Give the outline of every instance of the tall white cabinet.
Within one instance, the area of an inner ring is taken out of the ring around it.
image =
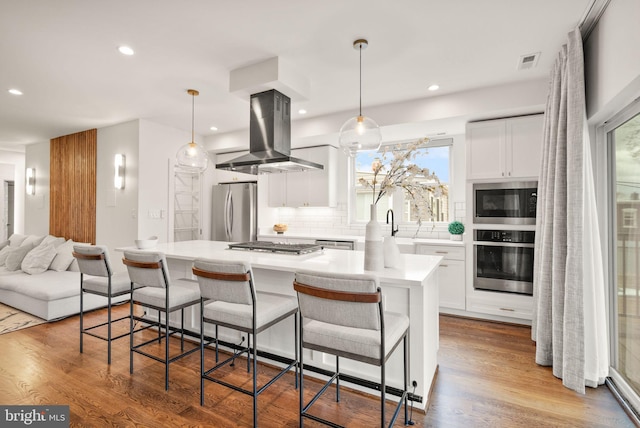
[[[468,123],[466,131],[467,147],[467,180],[486,179],[500,179],[538,177],[540,165],[543,123],[543,114],[525,116]]]
[[[524,116],[467,123],[466,129],[467,199],[467,226],[470,236],[474,235],[473,229],[518,230],[533,230],[535,226],[525,225],[486,224],[479,225],[473,223],[473,194],[472,187],[474,182],[500,182],[537,180],[539,175],[542,151],[544,114],[537,114]],[[466,257],[467,284],[466,289],[466,309],[468,313],[478,314],[489,319],[504,320],[527,324],[531,322],[533,307],[533,297],[528,295],[474,289],[474,243],[468,243]]]

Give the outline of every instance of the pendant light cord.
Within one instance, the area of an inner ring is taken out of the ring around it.
[[[192,93],[192,143],[195,143],[194,138],[194,122],[195,124],[194,117],[194,107],[195,97],[195,93]]]
[[[359,116],[362,116],[362,44],[360,44],[359,49],[359,60],[360,74],[359,78],[360,82],[359,99]]]

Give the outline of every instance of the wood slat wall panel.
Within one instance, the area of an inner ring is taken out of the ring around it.
[[[51,139],[50,146],[50,218],[49,234],[80,242],[95,243],[96,207],[96,176],[97,154],[97,129],[87,131]]]

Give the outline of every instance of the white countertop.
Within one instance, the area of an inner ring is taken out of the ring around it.
[[[244,261],[249,262],[253,268],[258,268],[270,270],[295,272],[300,269],[316,270],[326,272],[356,274],[364,274],[364,253],[360,251],[346,251],[327,249],[314,253],[299,255],[237,250],[228,249],[228,242],[197,240],[160,244],[148,251],[159,251],[164,253],[168,259],[191,260],[198,258],[209,258]],[[415,286],[421,286],[440,264],[442,257],[425,255],[403,254],[401,258],[401,267],[393,269],[387,268],[379,271],[369,272],[378,276],[381,282],[391,282],[398,285]],[[135,247],[116,248],[119,252],[136,248]]]

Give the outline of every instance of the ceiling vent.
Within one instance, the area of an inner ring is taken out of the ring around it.
[[[535,68],[537,64],[540,55],[540,51],[536,53],[522,55],[519,60],[517,68],[519,70],[523,70]]]

